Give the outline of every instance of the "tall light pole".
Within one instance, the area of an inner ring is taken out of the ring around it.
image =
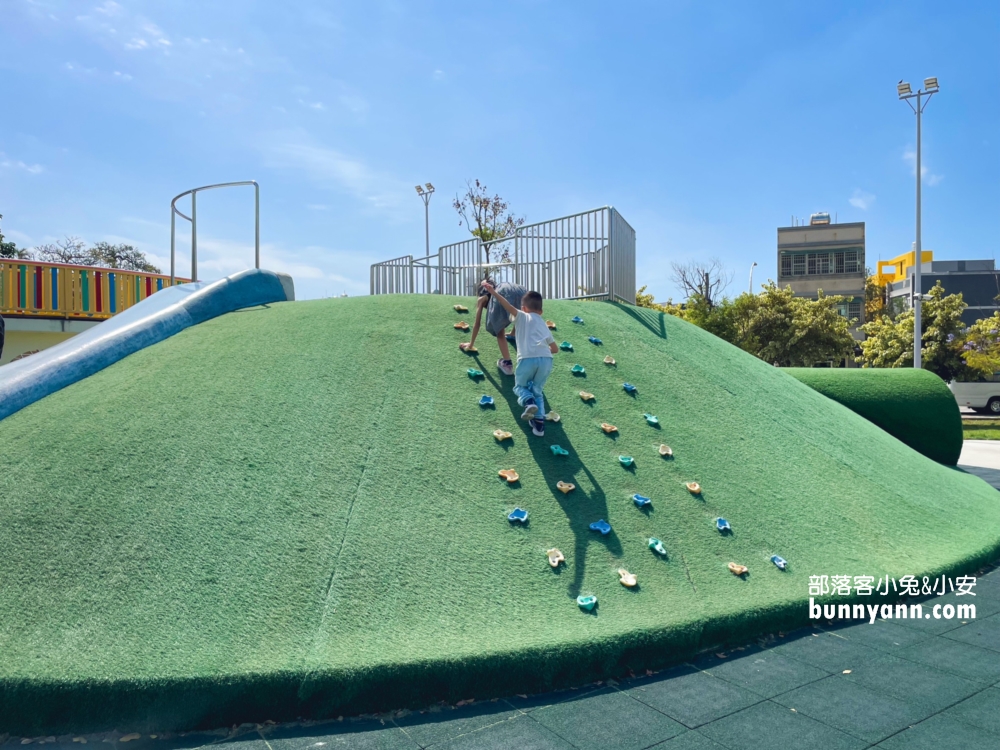
[[[897,85],[898,99],[905,100],[914,112],[916,117],[916,229],[914,267],[911,294],[914,317],[914,368],[922,368],[922,331],[921,314],[922,292],[921,280],[922,262],[921,223],[921,188],[922,184],[921,165],[921,116],[931,96],[939,91],[938,80],[935,76],[924,79],[924,89],[912,92],[910,84],[900,81]],[[908,100],[916,98],[916,107]]]
[[[425,208],[425,256],[429,257],[429,216],[428,209],[430,197],[436,191],[431,183],[426,183],[424,187],[418,185],[414,188],[423,201]]]
[[[755,262],[753,262],[750,268],[749,280],[748,293],[752,294],[753,290],[753,270],[758,264]]]

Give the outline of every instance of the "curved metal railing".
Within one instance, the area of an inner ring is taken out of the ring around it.
[[[175,221],[177,215],[191,222],[192,227],[191,246],[191,258],[192,262],[191,281],[198,281],[197,270],[197,215],[196,194],[201,191],[219,188],[252,185],[255,190],[255,268],[260,268],[260,240],[259,217],[259,185],[255,180],[243,181],[214,184],[195,188],[184,192],[174,197],[171,203],[171,236],[170,279],[173,286],[175,275]],[[176,207],[176,200],[191,194],[191,216],[187,216]]]

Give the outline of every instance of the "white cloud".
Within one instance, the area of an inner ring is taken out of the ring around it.
[[[299,98],[298,102],[302,105],[309,108],[317,110],[324,110],[325,108],[322,102],[308,102]]]
[[[121,12],[122,8],[118,3],[111,0],[107,0],[101,5],[94,8],[94,11],[101,14],[109,16],[113,16],[117,15]]]
[[[922,160],[921,169],[921,175],[923,182],[930,186],[934,186],[940,183],[944,179],[944,175],[931,174],[926,164],[925,160]],[[907,149],[903,155],[903,160],[910,164],[911,174],[916,175],[916,153],[915,149]]]
[[[363,98],[356,95],[346,94],[339,97],[340,103],[354,114],[363,114],[367,112],[369,108],[368,102]]]
[[[874,203],[876,199],[876,196],[870,193],[865,192],[859,188],[855,188],[852,196],[849,200],[850,205],[851,205],[862,210],[868,210]]]
[[[378,209],[392,209],[399,205],[408,185],[395,178],[377,173],[360,160],[348,156],[335,149],[316,144],[301,131],[272,136],[267,140],[275,145],[264,147],[265,166],[270,167],[301,170],[317,182],[343,189]]]
[[[306,207],[308,210],[317,211],[325,211],[329,210],[329,206],[324,204],[307,204]]]
[[[40,164],[28,164],[20,160],[14,160],[9,158],[2,152],[0,152],[0,168],[15,169],[21,170],[31,174],[39,174],[45,170]]]
[[[132,81],[132,76],[128,74],[118,71],[114,71],[114,76],[118,78],[123,81]]]
[[[433,70],[433,76],[434,80],[442,80],[445,76],[444,70],[439,69]]]

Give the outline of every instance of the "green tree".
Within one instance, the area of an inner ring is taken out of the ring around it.
[[[477,179],[467,182],[467,189],[464,195],[455,197],[452,205],[460,217],[459,226],[466,226],[472,235],[480,240],[485,254],[485,263],[488,267],[493,262],[492,255],[495,245],[499,245],[499,254],[496,262],[509,262],[509,248],[501,241],[514,235],[518,227],[522,226],[526,220],[522,217],[517,217],[509,209],[509,205],[497,194],[490,196],[487,187]]]
[[[986,378],[991,378],[993,374],[1000,371],[1000,312],[995,312],[991,317],[978,320],[968,329],[962,347],[962,356],[969,369],[967,376],[974,376]]]
[[[150,262],[143,252],[128,244],[112,244],[105,242],[98,242],[87,251],[87,265],[160,274],[161,270]]]
[[[31,252],[26,249],[18,248],[13,241],[7,241],[2,233],[2,229],[0,229],[0,258],[17,259],[30,259],[32,256]],[[0,221],[4,217],[0,214]]]
[[[966,308],[962,294],[946,295],[939,281],[928,293],[929,298],[922,304],[921,349],[923,368],[930,370],[946,381],[969,374],[963,347],[965,338],[962,314]],[[883,367],[892,368],[913,367],[914,312],[908,308],[893,319],[884,315],[861,326],[867,340],[860,342],[862,353],[858,360],[865,367]]]

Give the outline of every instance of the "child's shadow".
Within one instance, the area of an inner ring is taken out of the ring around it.
[[[616,557],[622,556],[622,545],[614,531],[605,536],[591,530],[589,525],[599,519],[607,519],[608,507],[605,492],[593,475],[582,462],[560,423],[546,422],[546,436],[542,438],[533,435],[529,423],[519,419],[523,409],[517,404],[517,398],[509,388],[505,390],[489,372],[486,377],[496,388],[506,402],[515,421],[520,427],[535,462],[541,471],[549,491],[565,513],[574,536],[574,551],[567,563],[572,566],[573,576],[568,585],[569,596],[574,599],[580,594],[585,571],[587,550],[590,543],[602,544]],[[558,481],[571,481],[578,486],[566,495],[555,487]],[[568,456],[554,456],[549,448],[553,444],[558,444],[569,451]],[[584,492],[576,478],[581,475],[586,477],[592,489],[589,493]]]

